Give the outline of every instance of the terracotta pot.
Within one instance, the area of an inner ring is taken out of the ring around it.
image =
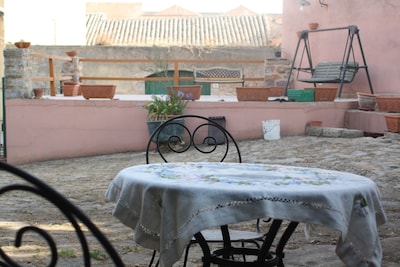
[[[15,42],[14,45],[18,48],[26,48],[30,47],[30,44],[32,43],[28,42],[24,42],[20,41],[22,42]]]
[[[391,132],[400,133],[400,114],[386,114],[385,117],[387,128],[389,132]]]
[[[39,99],[43,96],[44,90],[45,89],[39,88],[35,88],[34,90],[33,88],[34,99]]]
[[[374,111],[376,106],[376,96],[372,94],[362,93],[357,93],[358,99],[359,109],[361,110],[370,111]]]
[[[322,121],[311,121],[309,124],[310,126],[315,127],[321,127],[322,125]]]
[[[264,102],[269,100],[268,99],[270,92],[270,87],[237,87],[236,89],[236,93],[238,101],[260,101]]]
[[[308,26],[310,30],[314,30],[318,29],[318,23],[309,23]]]
[[[182,99],[185,100],[197,100],[200,98],[201,94],[202,86],[200,85],[182,85],[178,86],[173,86],[167,87],[168,93],[170,96],[174,93],[173,92],[177,94],[177,95],[181,95],[183,96]]]
[[[68,50],[70,51],[66,51],[66,54],[71,57],[74,57],[78,55],[78,50]]]
[[[269,90],[269,97],[282,97],[284,95],[284,91],[285,87],[283,86],[271,86]]]
[[[400,112],[400,96],[398,95],[391,95],[393,96],[385,95],[387,96],[382,95],[378,95],[376,96],[377,108],[380,110],[378,111],[391,112]]]
[[[68,84],[64,83],[62,87],[63,95],[66,96],[77,96],[78,94],[79,88],[79,84]]]
[[[78,96],[82,95],[80,86],[80,82],[74,82],[71,81],[67,82],[63,82],[63,85],[78,85],[78,90],[77,95],[80,95]]]
[[[113,99],[115,94],[116,86],[117,85],[80,85],[83,97],[86,99],[95,98],[106,98]]]
[[[314,89],[315,93],[315,100],[316,102],[325,101],[334,101],[336,98],[338,88],[336,87],[316,87],[310,89]]]

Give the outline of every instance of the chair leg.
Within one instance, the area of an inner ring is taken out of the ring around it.
[[[149,267],[151,267],[155,259],[157,251],[155,250],[154,249],[152,256],[151,261],[150,259]],[[155,266],[158,266],[158,262],[157,262]]]
[[[249,243],[256,244],[254,245],[258,248],[256,249],[260,249],[260,246],[258,242],[256,241],[248,240],[246,241],[242,241],[241,244],[242,248],[245,248],[245,243]],[[243,257],[243,261],[246,262],[246,256],[244,252]]]
[[[246,262],[246,256],[244,252],[243,255],[243,262]],[[241,242],[242,248],[246,247],[245,246],[244,242]]]
[[[186,267],[188,258],[189,251],[191,244],[192,243],[189,243],[186,248],[185,253],[183,267]]]

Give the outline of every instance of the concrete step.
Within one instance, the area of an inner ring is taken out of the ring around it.
[[[325,137],[344,138],[355,138],[364,137],[364,131],[351,129],[344,128],[340,128],[322,127],[307,126],[306,129],[306,135],[311,136]]]

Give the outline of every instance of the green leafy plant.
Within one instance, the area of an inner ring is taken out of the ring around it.
[[[144,108],[148,110],[148,114],[147,119],[151,121],[160,120],[166,120],[169,116],[174,115],[181,115],[186,107],[186,106],[189,101],[182,99],[184,95],[183,92],[178,91],[177,93],[172,93],[171,95],[162,97],[158,96],[153,96],[153,101],[143,106]]]

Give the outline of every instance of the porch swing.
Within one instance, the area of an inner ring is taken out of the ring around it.
[[[351,83],[360,68],[365,69],[370,89],[371,94],[373,94],[373,90],[371,80],[369,74],[368,69],[359,34],[359,28],[355,25],[351,25],[347,27],[334,28],[315,30],[305,30],[301,32],[294,56],[286,85],[285,92],[286,97],[293,70],[297,70],[297,75],[296,77],[297,81],[309,83],[313,83],[315,88],[317,83],[339,83],[340,85],[337,93],[337,97],[341,97],[343,87],[344,83]],[[314,69],[313,65],[309,40],[308,33],[327,31],[336,31],[339,30],[348,30],[348,34],[344,52],[341,61],[333,62],[319,62]],[[360,65],[355,59],[353,44],[354,38],[356,35],[364,65]],[[295,65],[296,60],[302,41],[303,43],[303,49],[299,63],[297,67]],[[298,76],[302,72],[311,73],[311,78],[302,78]],[[303,60],[305,55],[308,62],[308,67],[302,67]],[[350,56],[353,59],[350,61]]]

